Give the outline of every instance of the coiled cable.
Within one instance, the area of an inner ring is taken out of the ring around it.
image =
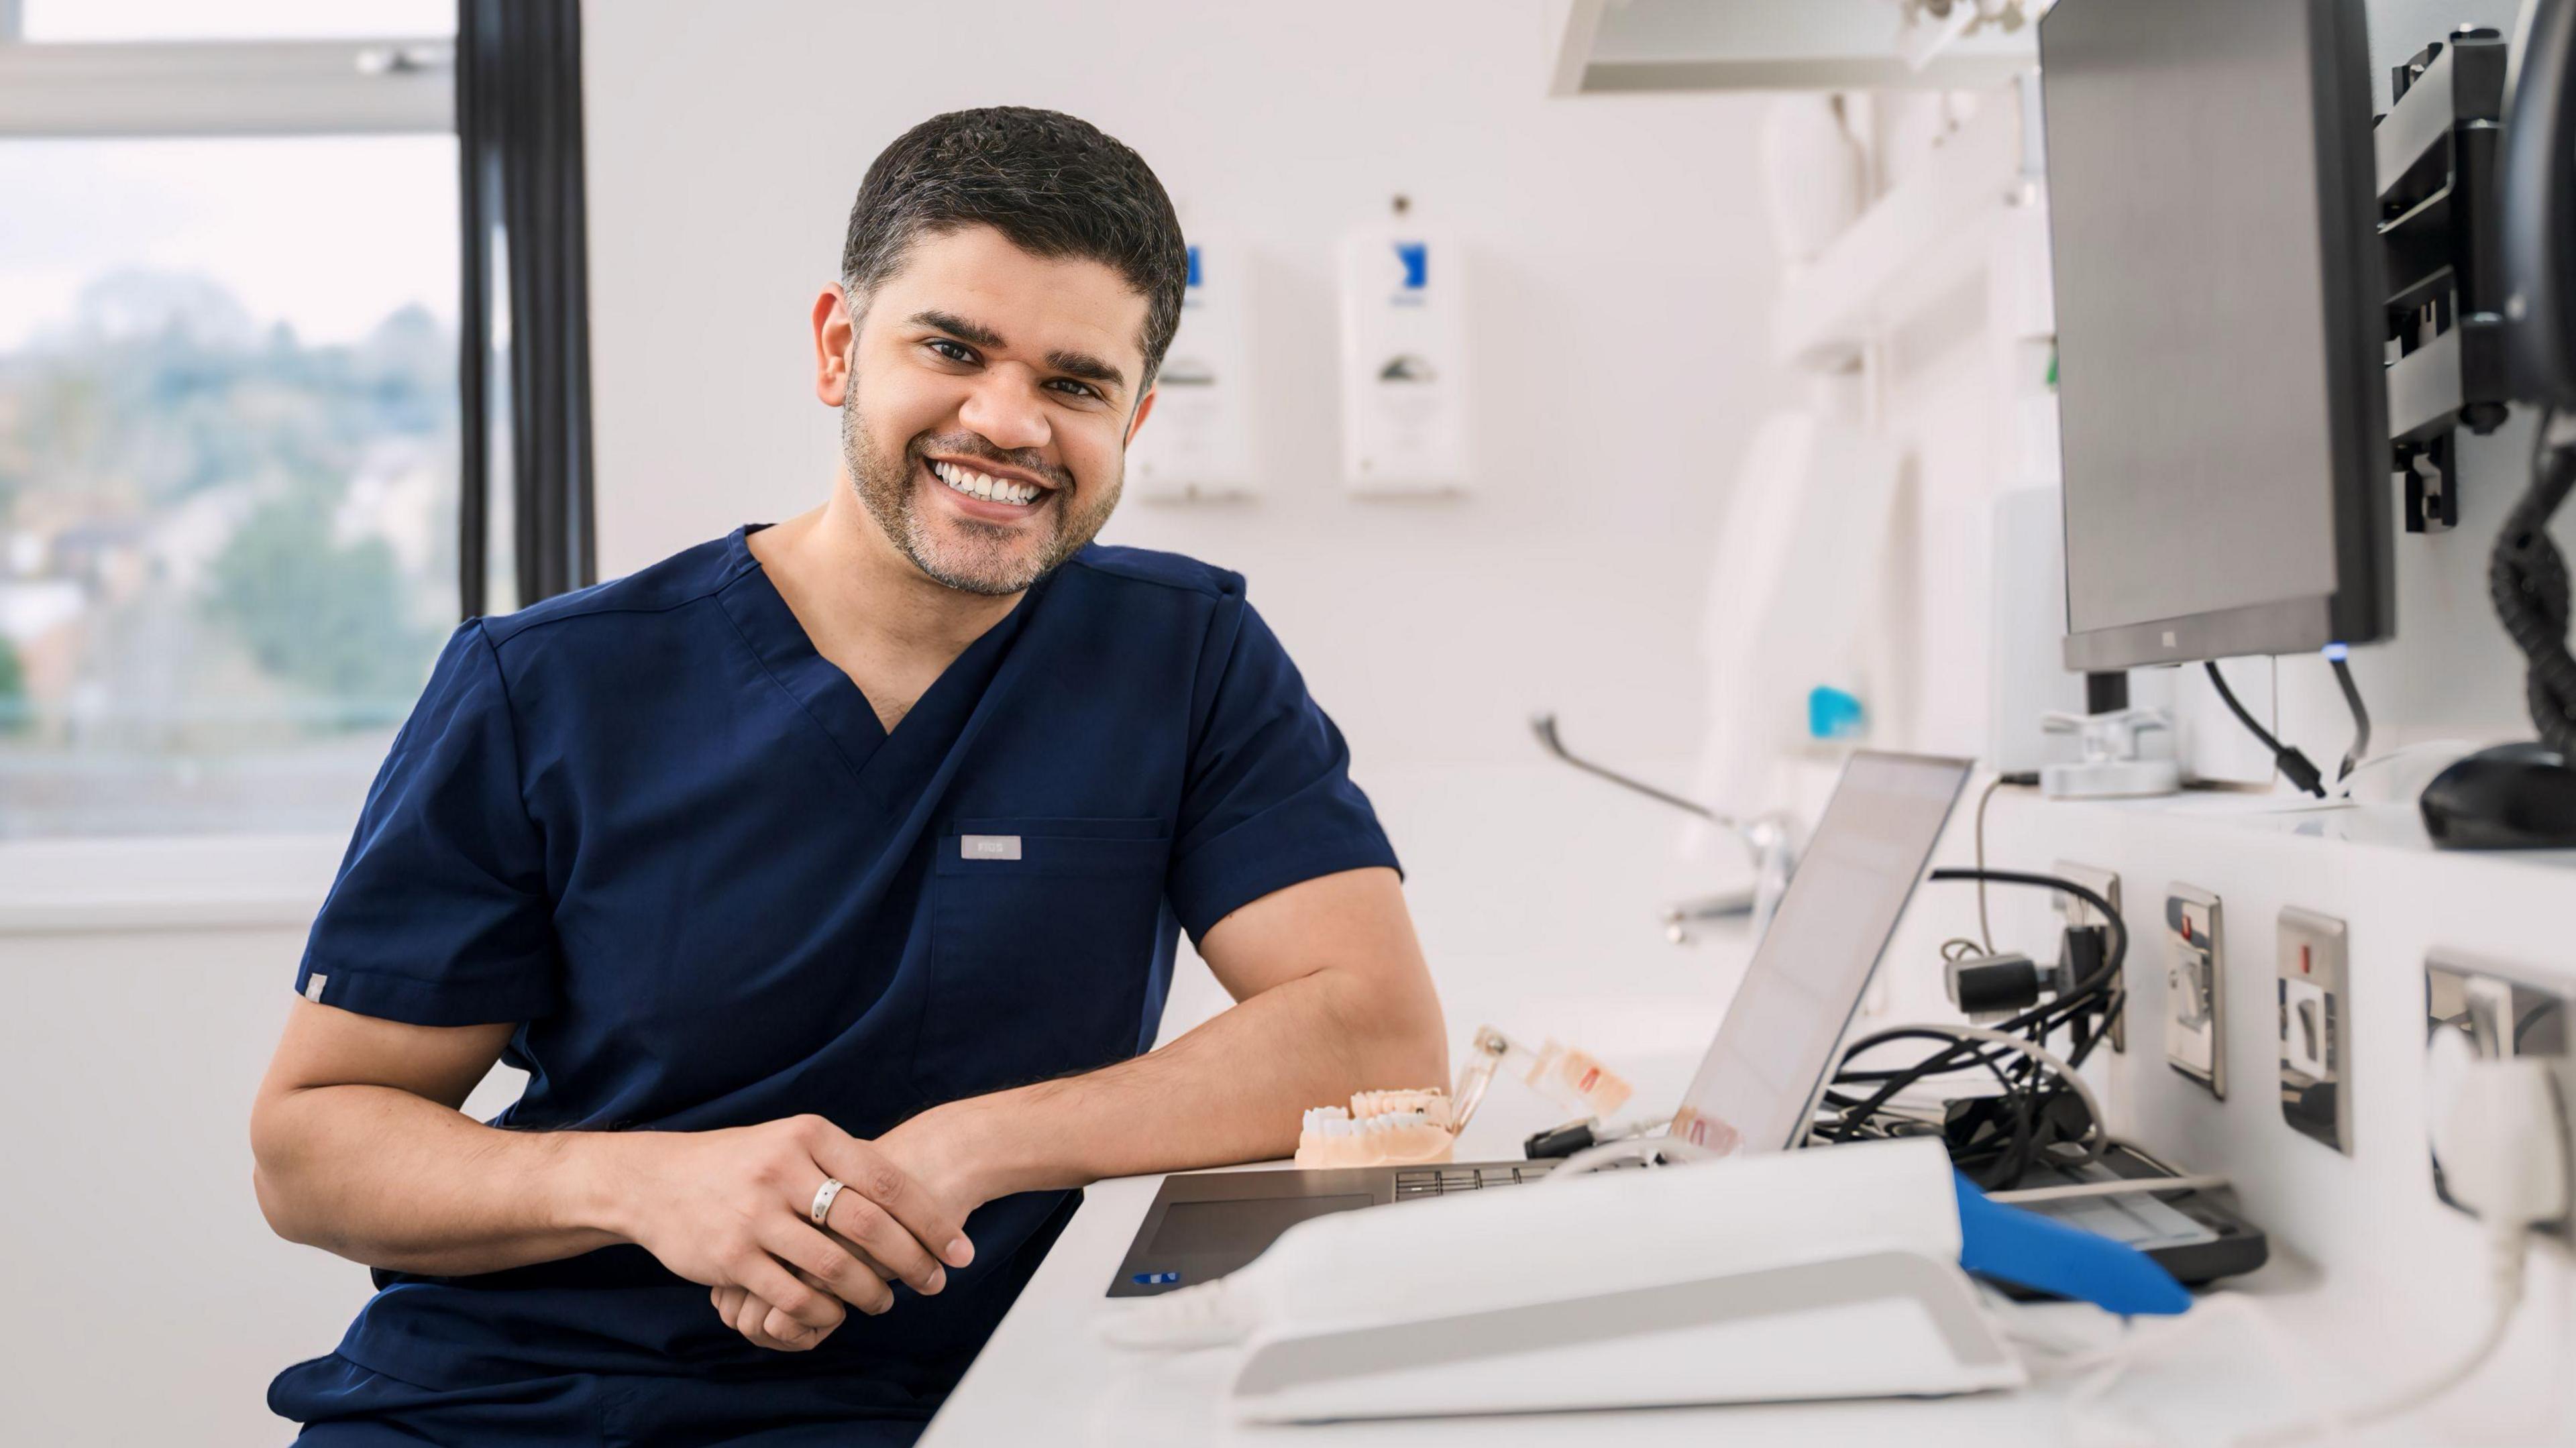
[[[2576,657],[2569,654],[2570,584],[2566,561],[2547,532],[2549,521],[2576,485],[2576,447],[2554,439],[2559,416],[2554,408],[2541,416],[2534,445],[2531,486],[2504,521],[2489,562],[2490,600],[2508,636],[2527,659],[2526,698],[2541,741],[2563,757],[2576,759]]]

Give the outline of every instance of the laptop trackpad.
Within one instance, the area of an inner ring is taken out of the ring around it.
[[[1150,1238],[1132,1247],[1110,1296],[1145,1295],[1222,1276],[1250,1262],[1290,1227],[1312,1218],[1371,1206],[1378,1199],[1368,1192],[1165,1201]]]
[[[1157,1259],[1179,1254],[1235,1252],[1254,1257],[1293,1225],[1312,1218],[1372,1205],[1373,1198],[1368,1193],[1331,1196],[1172,1202],[1146,1251]]]

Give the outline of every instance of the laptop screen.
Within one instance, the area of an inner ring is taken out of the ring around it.
[[[1833,1058],[1970,770],[1966,761],[1863,752],[1851,758],[1672,1124],[1672,1135],[1722,1153],[1777,1151],[1795,1144],[1806,1128]]]

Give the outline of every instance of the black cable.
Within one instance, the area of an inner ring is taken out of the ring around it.
[[[2329,654],[2330,667],[2346,702],[2354,724],[2354,737],[2340,764],[2337,776],[2338,781],[2348,778],[2356,766],[2367,754],[2371,740],[2372,728],[2368,712],[2346,660],[2339,651]]]
[[[1965,1043],[1958,1034],[1935,1027],[1896,1027],[1870,1035],[1852,1043],[1844,1052],[1844,1060],[1848,1061],[1881,1046],[1908,1039],[1930,1039],[1954,1045]],[[2028,1060],[2026,1056],[2003,1047],[1993,1047],[1997,1054],[1968,1064],[1982,1065],[2009,1090],[2012,1084],[2003,1070],[2003,1060]],[[1911,1074],[1913,1067],[1900,1070],[1865,1073],[1838,1072],[1835,1080],[1858,1079],[1863,1076],[1881,1077]]]
[[[2014,1115],[2014,1131],[2001,1161],[2010,1165],[2025,1143],[2035,1141],[2035,1102],[2024,1084],[2016,1082],[1999,1061],[1987,1057],[1979,1062],[1996,1078],[2002,1093],[1999,1099],[2008,1103]],[[1852,1044],[1843,1055],[1846,1062],[1878,1047],[1908,1039],[1930,1039],[1959,1044],[1960,1037],[1937,1028],[1901,1027],[1879,1032]],[[1849,1108],[1837,1126],[1837,1140],[1850,1140],[1850,1131],[1867,1122],[1873,1111],[1854,1116]],[[1983,1164],[1979,1159],[1963,1159],[1954,1153],[1954,1165],[1973,1166]],[[1858,1106],[1828,1090],[1827,1096],[1839,1105]],[[1990,1190],[2003,1185],[2000,1172],[1997,1180],[1980,1182]],[[2013,1059],[2028,1060],[2018,1053],[2003,1051]],[[1838,1072],[1836,1080],[1850,1078],[1854,1073]],[[2015,1163],[2012,1174],[2018,1177],[2019,1167]]]
[[[2576,485],[2576,450],[2549,440],[2558,420],[2555,408],[2541,415],[2534,444],[2531,487],[2507,517],[2496,541],[2489,568],[2490,597],[2501,624],[2527,661],[2526,698],[2541,741],[2565,758],[2576,759],[2576,657],[2569,653],[2570,587],[2567,564],[2546,531],[2550,519]]]
[[[2076,897],[2102,914],[2112,937],[2103,968],[2070,988],[2070,996],[2118,980],[2130,937],[2122,917],[2106,898],[2085,886],[2060,877],[2040,873],[1976,869],[1945,868],[1932,871],[1927,878],[1934,882],[1973,880],[2056,890]],[[2049,1008],[2037,1008],[1995,1028],[2009,1032],[2017,1030]]]
[[[1874,1092],[1843,1109],[1830,1131],[1833,1140],[1849,1140],[1898,1093],[1921,1080],[1975,1065],[1996,1072],[2014,1098],[2015,1130],[2000,1165],[2017,1172],[2039,1145],[2035,1123],[2062,1087],[2041,1082],[2039,1063],[2019,1052],[1984,1041],[1926,1031],[1951,1044],[1908,1067],[1890,1072],[1837,1072],[1834,1082],[1878,1083]],[[2026,1033],[2034,1045],[2043,1045],[2049,1033],[2091,1011],[2100,1011],[2106,1028],[2125,998],[2119,987],[2129,936],[2124,920],[2105,897],[2074,881],[2037,873],[1975,869],[1942,869],[1927,877],[1936,882],[1968,880],[2046,888],[2070,894],[2100,911],[2111,936],[2101,968],[2071,985],[2056,1001],[2016,1014],[1992,1028],[2007,1034]],[[1886,1041],[1907,1038],[1902,1028],[1864,1038],[1844,1051],[1845,1061]],[[2083,1044],[2087,1053],[2098,1034]]]
[[[2276,768],[2297,788],[2320,798],[2326,795],[2320,771],[2301,751],[2284,744],[2263,728],[2241,704],[2227,684],[2215,660],[2205,662],[2207,675],[2224,704],[2245,728],[2273,755]]]
[[[2067,1058],[2072,1066],[2081,1067],[2097,1045],[2107,1038],[2123,1013],[2125,1005],[2125,987],[2115,981],[2105,995],[2099,1018],[2099,1026]]]

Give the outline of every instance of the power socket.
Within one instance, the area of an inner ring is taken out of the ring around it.
[[[2208,892],[2178,884],[2171,887],[2165,909],[2168,958],[2164,1023],[2166,1057],[2173,1070],[2207,1088],[2216,1097],[2224,1101],[2227,1088],[2225,1061],[2226,998],[2220,900]]]
[[[2279,914],[2276,991],[2279,1014],[2279,1074],[2283,1117],[2294,1130],[2349,1155],[2353,1142],[2350,1067],[2348,937],[2344,921],[2286,906]]]
[[[2136,927],[2128,922],[2126,909],[2121,897],[2120,877],[2116,872],[2066,860],[2057,860],[2052,872],[2064,879],[2092,890],[2109,902],[2113,909],[2120,912],[2134,935]],[[2106,924],[2098,910],[2079,898],[2057,891],[2052,897],[2055,909],[2067,927],[2073,928]],[[2125,1052],[2128,1014],[2124,1004],[2121,1014],[2112,1021],[2107,1041],[2115,1053]],[[2143,943],[2133,939],[2129,948],[2132,956],[2143,948]],[[2124,962],[2121,985],[2125,986],[2126,966]]]
[[[2447,1031],[2467,1040],[2468,1054],[2483,1058],[2538,1057],[2550,1060],[2560,1099],[2560,1129],[2565,1131],[2569,1105],[2576,1102],[2576,1058],[2570,1055],[2571,1016],[2567,982],[2439,949],[2426,957],[2426,1018],[2428,1054],[2427,1100],[2438,1094],[2430,1077],[2444,1058],[2458,1052],[2436,1045]],[[2465,1211],[2446,1187],[2440,1160],[2432,1159],[2435,1191],[2446,1204]],[[2571,1237],[2571,1220],[2564,1218],[2548,1228],[2563,1240]]]

